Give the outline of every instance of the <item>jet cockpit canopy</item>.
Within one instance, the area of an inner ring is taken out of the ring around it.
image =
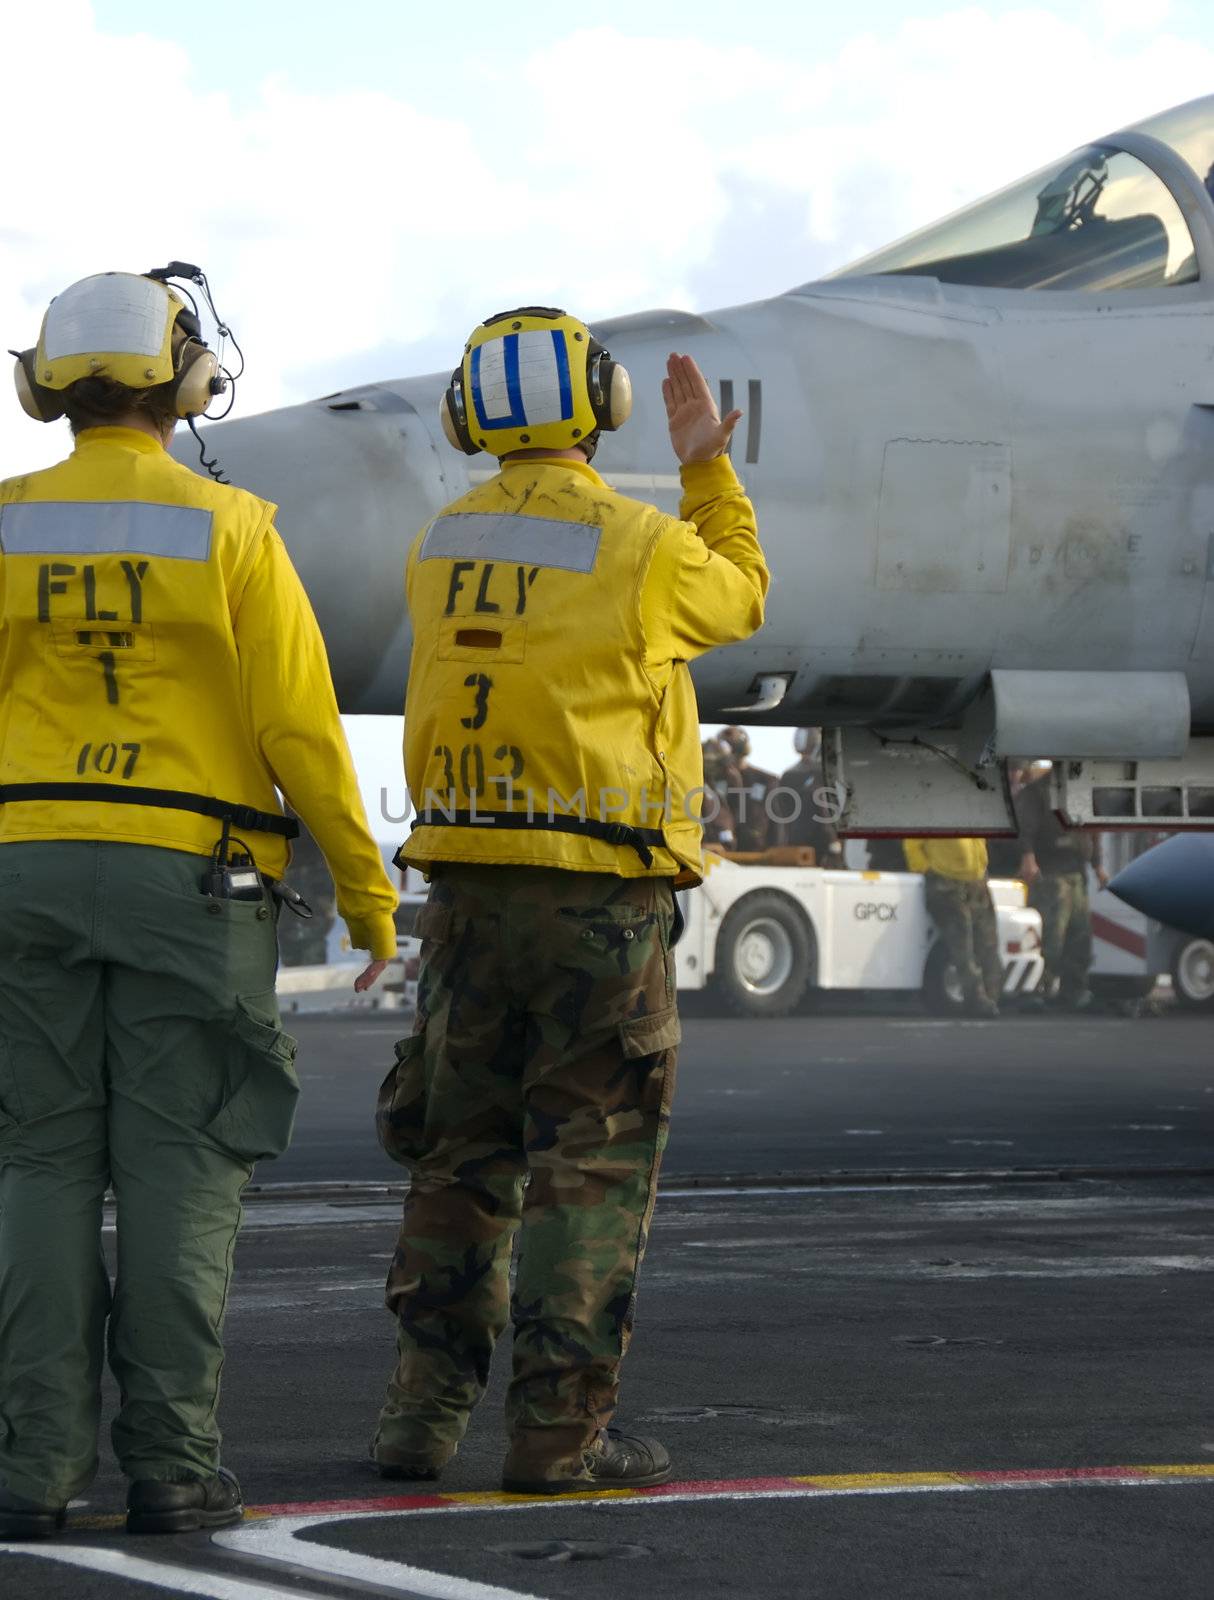
[[[891,274],[928,276],[945,283],[998,288],[1108,291],[1176,286],[1199,279],[1196,250],[1180,207],[1170,188],[1145,160],[1118,145],[1141,133],[1168,145],[1197,175],[1214,201],[1214,96],[1208,96],[1147,119],[1124,133],[1085,147],[988,197],[830,275],[834,278]]]

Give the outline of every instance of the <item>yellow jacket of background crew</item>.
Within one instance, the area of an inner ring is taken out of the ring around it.
[[[924,837],[903,839],[903,848],[909,870],[922,873],[930,871],[957,881],[979,881],[985,878],[989,855],[983,838]]]
[[[138,430],[104,427],[82,432],[71,458],[49,469],[0,483],[0,840],[118,840],[209,855],[221,822],[191,810],[137,803],[134,790],[173,791],[281,815],[276,784],[314,835],[333,873],[353,944],[382,959],[395,953],[393,913],[398,901],[368,828],[336,703],[324,646],[311,608],[273,524],[274,506],[240,489],[208,481],[169,457],[156,440]],[[282,876],[290,854],[285,838],[235,825],[265,873]],[[14,786],[105,785],[100,799],[64,789],[62,798],[13,798]]]
[[[700,789],[703,783],[697,707],[687,662],[711,648],[748,637],[761,625],[768,574],[757,539],[753,511],[727,457],[683,468],[682,521],[612,491],[589,465],[558,457],[507,462],[500,474],[453,503],[417,538],[408,559],[407,590],[414,637],[405,720],[406,771],[412,801],[422,818],[404,848],[407,860],[424,868],[437,861],[518,864],[697,881],[701,874]]]

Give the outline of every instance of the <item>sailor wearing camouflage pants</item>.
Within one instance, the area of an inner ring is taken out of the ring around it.
[[[927,912],[935,924],[960,981],[967,1009],[979,1015],[996,1016],[1004,984],[995,913],[986,880],[987,854],[985,842],[977,838],[907,838],[903,844],[908,867],[923,874]]]
[[[386,1295],[399,1320],[402,1370],[392,1381],[381,1421],[379,1460],[417,1458],[438,1466],[453,1454],[487,1382],[492,1348],[513,1315],[515,1367],[506,1405],[511,1447],[505,1478],[532,1482],[579,1455],[616,1409],[619,1366],[631,1335],[638,1277],[667,1133],[679,1035],[671,947],[673,903],[669,880],[530,869],[471,867],[442,868],[417,925],[427,944],[415,1034],[401,1043],[380,1100],[379,1129],[384,1148],[415,1171]],[[512,1239],[521,1222],[522,1238],[513,1306],[508,1287]]]
[[[503,457],[502,472],[449,506],[414,542],[405,579],[414,638],[406,710],[406,773],[420,816],[399,858],[429,874],[433,888],[416,924],[423,941],[416,1027],[381,1090],[377,1123],[385,1150],[413,1174],[386,1295],[397,1322],[398,1358],[371,1451],[385,1477],[436,1477],[455,1452],[486,1384],[494,1343],[511,1318],[515,1328],[504,1488],[551,1493],[662,1482],[670,1459],[659,1443],[610,1431],[673,1095],[678,1028],[674,966],[675,888],[701,879],[699,716],[686,662],[716,645],[746,637],[761,624],[767,576],[749,504],[725,452],[737,413],[721,422],[704,378],[689,358],[671,356],[664,392],[672,442],[683,467],[682,520],[614,493],[588,464],[599,432],[627,417],[628,381],[582,323],[557,311],[528,307],[475,329],[444,404],[450,439]],[[515,1233],[519,1266],[512,1300],[507,1278]]]

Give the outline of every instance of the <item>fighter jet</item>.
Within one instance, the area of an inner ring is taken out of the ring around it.
[[[631,371],[636,402],[632,422],[604,441],[595,464],[615,487],[675,511],[679,493],[665,429],[659,382],[670,349],[691,353],[719,390],[721,405],[745,410],[732,452],[755,503],[774,579],[764,628],[746,643],[708,654],[694,668],[703,719],[827,727],[825,752],[850,832],[1008,831],[1007,756],[1053,757],[1059,807],[1077,824],[1214,826],[1214,95],[1102,138],[995,194],[830,276],[759,302],[702,314],[660,309],[596,324],[595,333]],[[400,578],[408,544],[441,506],[496,469],[486,456],[467,458],[446,444],[437,416],[448,373],[378,382],[209,430],[206,436],[231,478],[280,503],[280,526],[317,609],[345,711],[400,712],[409,657]]]

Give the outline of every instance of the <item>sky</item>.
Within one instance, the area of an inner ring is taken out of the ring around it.
[[[468,330],[489,311],[520,303],[564,304],[589,320],[660,305],[703,310],[765,297],[824,274],[1099,135],[1214,89],[1214,7],[1205,0],[1061,0],[1049,5],[868,1],[859,8],[801,0],[616,0],[601,16],[547,0],[422,6],[411,0],[211,0],[205,7],[161,6],[126,0],[43,0],[0,7],[0,147],[6,151],[0,231],[0,335],[6,348],[33,344],[48,298],[75,279],[105,268],[140,270],[174,257],[202,264],[249,360],[235,414],[246,415],[363,382],[451,368]],[[28,422],[13,400],[0,407],[0,477],[46,464],[65,452],[63,429]],[[350,720],[371,812],[399,769],[399,725]],[[791,751],[788,734],[758,740],[760,758],[779,768]]]

